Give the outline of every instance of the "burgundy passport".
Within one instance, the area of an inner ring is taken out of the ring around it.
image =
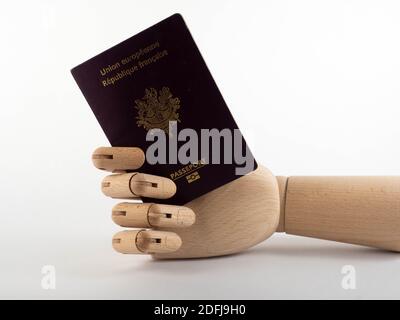
[[[247,166],[239,154],[252,163],[244,172],[253,171],[257,166],[195,43],[183,19],[179,14],[175,14],[151,27],[105,51],[74,68],[71,72],[112,146],[133,146],[142,148],[145,152],[158,141],[152,133],[155,129],[166,134],[166,154],[162,155],[154,154],[167,162],[156,163],[147,160],[143,167],[138,171],[171,178],[177,184],[177,194],[165,203],[183,204],[240,177],[237,169]],[[179,152],[183,155],[190,153],[187,147],[190,139],[191,146],[195,146],[196,140],[186,136],[186,140],[177,141],[181,130],[189,127],[197,134],[198,156],[190,161],[180,161]],[[213,138],[207,138],[209,143],[208,150],[200,150],[205,138],[201,134],[211,130],[215,133],[225,131],[214,141],[221,143],[213,149]],[[220,150],[220,161],[213,161],[213,154]],[[171,141],[175,141],[176,146],[172,147]],[[176,123],[175,130],[169,128]],[[186,150],[180,150],[186,143]],[[208,159],[203,155],[209,153]]]

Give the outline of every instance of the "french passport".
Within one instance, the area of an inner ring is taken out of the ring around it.
[[[177,186],[177,192],[174,197],[163,202],[181,205],[236,179],[256,169],[257,165],[239,130],[181,15],[175,14],[86,61],[71,70],[74,78],[112,146],[125,147],[140,147],[146,154],[146,161],[140,171],[146,173],[167,177],[173,180]]]

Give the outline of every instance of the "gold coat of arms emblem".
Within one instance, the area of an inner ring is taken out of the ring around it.
[[[138,111],[137,120],[136,122],[138,127],[142,127],[148,131],[149,130],[158,128],[167,133],[169,132],[169,121],[179,121],[179,115],[178,111],[180,108],[180,102],[179,98],[173,96],[169,88],[165,87],[158,91],[154,88],[146,88],[144,98],[135,100],[135,107]]]

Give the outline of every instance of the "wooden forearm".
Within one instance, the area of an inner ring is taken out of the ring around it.
[[[400,177],[278,177],[281,200],[281,217],[279,226],[277,231],[285,232],[289,234],[304,236],[375,247],[395,251],[400,251]]]

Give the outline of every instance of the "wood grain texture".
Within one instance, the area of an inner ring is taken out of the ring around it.
[[[143,230],[124,230],[114,235],[112,243],[114,249],[118,252],[125,254],[151,254],[155,252],[160,252],[167,253],[176,251],[182,244],[180,237],[171,232],[141,229]]]
[[[157,199],[167,199],[174,195],[176,191],[176,186],[174,182],[168,178],[147,174],[134,172],[130,173],[113,174],[105,177],[102,182],[102,192],[107,196],[115,198],[128,199],[138,199],[141,197],[147,197]]]
[[[123,202],[114,206],[112,210],[112,220],[117,224],[121,226],[127,227],[144,228],[151,228],[152,224],[150,223],[148,215],[149,215],[149,210],[152,205],[151,203],[137,203]]]
[[[182,258],[193,258],[217,256],[231,254],[242,251],[263,241],[274,233],[279,221],[279,194],[276,180],[269,170],[260,167],[255,171],[206,194],[184,205],[194,210],[196,217],[196,222],[190,227],[182,229],[166,229],[179,235],[182,240],[182,246],[175,252],[164,254],[156,254],[152,256],[159,259]]]
[[[400,177],[289,177],[286,196],[285,219],[285,231],[289,234],[304,236],[362,245],[396,251],[400,251]]]
[[[139,148],[117,147],[98,147],[93,153],[92,157],[92,161],[95,167],[101,170],[105,170],[116,173],[119,172],[124,172],[128,170],[132,171],[138,169],[144,164],[145,158],[144,152]]]

